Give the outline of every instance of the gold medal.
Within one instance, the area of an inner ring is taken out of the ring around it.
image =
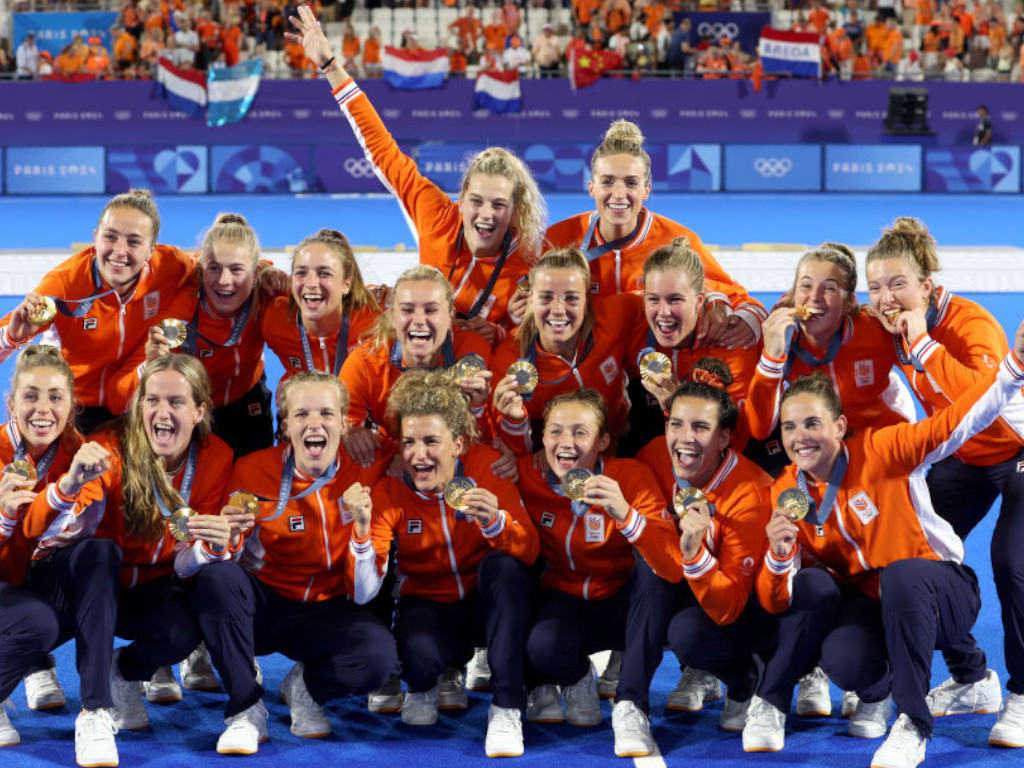
[[[585,495],[585,483],[589,478],[594,476],[592,472],[588,470],[580,468],[576,468],[568,471],[563,477],[561,483],[565,496],[573,501],[580,501],[584,499]]]
[[[886,320],[891,324],[893,324],[898,315],[902,313],[903,309],[898,307],[896,308],[891,308],[886,310],[882,313]]]
[[[779,497],[776,504],[777,508],[782,509],[790,520],[796,522],[803,520],[810,510],[811,500],[807,493],[797,488],[791,488],[782,492]]]
[[[651,380],[654,376],[672,372],[672,366],[670,358],[666,355],[657,351],[651,351],[644,355],[639,362],[639,369],[641,377],[645,380]]]
[[[23,459],[14,461],[5,466],[2,473],[16,475],[24,479],[27,488],[31,488],[36,485],[38,478],[37,469],[27,460]]]
[[[516,289],[518,293],[523,294],[529,294],[531,289],[530,283],[528,279],[524,278],[519,282],[517,284]]]
[[[513,363],[509,368],[506,374],[514,377],[516,384],[516,391],[522,395],[527,395],[532,393],[536,388],[539,382],[539,374],[535,365],[528,361],[520,359]]]
[[[246,514],[256,515],[259,510],[259,499],[253,494],[246,491],[237,491],[228,498],[227,505],[241,510]]]
[[[675,494],[673,500],[673,507],[677,515],[681,517],[686,514],[688,505],[695,502],[707,502],[706,496],[702,490],[693,486],[689,486],[678,490]]]
[[[168,522],[168,526],[171,534],[176,540],[183,542],[189,542],[195,539],[189,530],[188,523],[189,519],[198,514],[195,510],[189,507],[179,507],[171,516]]]
[[[186,325],[183,321],[173,318],[167,318],[158,322],[158,327],[167,340],[170,349],[175,349],[183,344],[187,338],[187,329]]]
[[[455,477],[444,486],[443,496],[446,504],[454,510],[462,511],[468,508],[469,504],[464,497],[467,491],[477,486],[472,479],[465,477]]]
[[[53,320],[57,312],[57,307],[52,297],[48,296],[42,296],[42,303],[37,309],[28,319],[30,323],[37,326],[41,326],[46,324]]]
[[[799,307],[795,307],[791,316],[795,319],[805,321],[813,317],[824,313],[818,310],[805,305]]]
[[[478,355],[472,354],[468,354],[457,360],[452,367],[455,378],[460,381],[465,378],[471,377],[485,370],[486,366],[483,361]]]

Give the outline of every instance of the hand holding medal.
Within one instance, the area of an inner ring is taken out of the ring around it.
[[[369,536],[372,513],[372,502],[370,488],[357,482],[352,484],[343,494],[342,499],[346,507],[353,514],[354,528],[354,535],[359,539],[364,539]]]
[[[685,560],[692,561],[697,555],[710,525],[713,510],[706,496],[702,490],[692,486],[688,486],[677,491],[673,499],[673,508],[678,516],[678,526],[680,533],[680,544]]]

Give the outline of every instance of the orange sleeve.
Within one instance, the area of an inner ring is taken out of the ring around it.
[[[921,361],[928,374],[952,400],[980,381],[990,379],[1008,350],[1004,331],[987,312],[968,310],[957,313],[962,315],[955,331],[956,338],[963,342],[956,354],[934,340],[927,334],[915,340],[911,350]]]
[[[774,358],[763,351],[751,378],[747,398],[745,412],[751,438],[763,441],[770,435],[778,420],[778,409],[783,387],[783,368],[786,358]]]
[[[349,423],[353,426],[362,426],[371,413],[371,404],[374,400],[373,395],[374,384],[370,361],[372,353],[368,343],[361,346],[347,357],[339,373],[339,377],[345,386],[350,398],[348,412]]]
[[[623,535],[636,549],[655,573],[667,581],[678,583],[683,577],[679,539],[674,525],[668,518],[666,503],[655,478],[649,469],[634,460],[623,459],[619,462],[625,471],[619,470],[617,478],[624,496],[631,508],[625,522],[615,521],[615,525]]]
[[[532,565],[540,551],[539,535],[523,503],[517,487],[510,481],[491,476],[487,479],[486,487],[498,496],[498,507],[504,513],[489,526],[480,526],[485,539],[493,548],[505,552],[527,565]],[[488,463],[497,456],[497,452],[488,451],[484,460]]]

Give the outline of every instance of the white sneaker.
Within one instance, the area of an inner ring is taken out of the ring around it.
[[[1006,697],[1004,707],[996,723],[991,729],[988,740],[990,745],[1005,747],[1024,747],[1024,695],[1010,693]]]
[[[264,682],[263,677],[262,669],[259,663],[257,658],[253,657],[253,666],[255,682],[256,682],[258,686],[262,687]]]
[[[203,642],[181,662],[179,671],[183,688],[211,692],[221,691],[221,685],[214,671],[208,650]]]
[[[398,713],[401,709],[403,701],[403,693],[399,677],[395,676],[376,689],[367,694],[367,704],[369,711],[377,713]]]
[[[766,701],[757,696],[753,695],[742,734],[742,745],[745,752],[775,752],[783,749],[785,740],[785,713]]]
[[[226,727],[218,739],[216,748],[218,753],[225,754],[251,755],[257,753],[259,744],[267,740],[267,731],[266,722],[268,714],[262,699],[242,712],[224,719]]]
[[[291,718],[291,731],[293,735],[305,738],[322,738],[331,734],[331,724],[324,714],[322,706],[313,699],[306,686],[303,679],[304,664],[300,662],[294,665],[282,682],[280,692],[283,700],[289,707]]]
[[[854,691],[843,691],[841,710],[841,717],[847,719],[853,716],[859,702],[859,695]]]
[[[890,730],[886,740],[875,753],[871,762],[871,768],[914,768],[924,760],[927,740],[921,735],[914,724],[906,714],[900,714]]]
[[[727,695],[719,718],[719,726],[721,730],[732,732],[741,732],[746,724],[748,711],[751,703],[751,698],[744,701],[737,701]]]
[[[871,703],[860,700],[854,713],[848,721],[848,733],[851,737],[872,739],[879,738],[885,735],[888,729],[888,722],[892,712],[892,696],[888,696],[880,701]]]
[[[513,708],[504,708],[491,704],[488,713],[488,726],[485,741],[485,753],[489,758],[502,757],[518,757],[524,753],[524,742],[520,710]]]
[[[9,707],[13,710],[13,705],[9,699],[0,702],[0,747],[14,746],[20,743],[20,736],[9,720],[6,709]]]
[[[599,696],[604,699],[610,699],[616,696],[618,687],[622,663],[623,651],[614,650],[610,651],[607,663],[597,681]]]
[[[929,709],[933,716],[979,713],[993,714],[1000,711],[1002,704],[1002,690],[997,674],[992,670],[988,670],[986,677],[974,683],[958,683],[951,677],[929,692],[926,698]]]
[[[82,710],[77,717],[75,723],[75,750],[77,763],[84,768],[94,768],[100,766],[119,766],[119,758],[114,736],[119,731],[108,709],[103,708],[94,710]]]
[[[565,719],[563,704],[557,686],[552,684],[535,686],[528,694],[526,716],[528,721],[538,723],[562,723]]]
[[[114,649],[110,670],[110,681],[113,704],[111,715],[115,724],[119,729],[130,730],[139,730],[147,727],[149,723],[148,716],[143,699],[143,693],[142,684],[137,681],[128,681],[122,678],[118,664],[123,648]]]
[[[438,718],[439,684],[435,684],[430,690],[417,693],[407,692],[401,706],[401,717],[403,722],[410,725],[427,726],[435,724]]]
[[[473,656],[468,665],[466,670],[465,685],[468,690],[477,691],[486,691],[490,690],[490,683],[491,675],[486,648],[475,648]]]
[[[666,708],[670,710],[692,712],[700,711],[705,703],[716,700],[722,696],[722,690],[720,682],[710,673],[690,667],[686,667],[679,679],[676,687],[669,696],[666,703]]]
[[[44,710],[65,707],[66,699],[54,668],[37,671],[25,677],[24,682],[28,708],[34,710]]]
[[[829,681],[824,671],[819,667],[815,667],[811,672],[801,678],[799,682],[796,710],[797,715],[803,717],[830,717],[832,705],[830,696]]]
[[[562,687],[561,696],[565,705],[565,721],[572,725],[583,727],[596,726],[601,722],[600,698],[598,694],[594,669],[592,664],[585,675],[577,682],[571,685]]]
[[[442,710],[462,710],[468,708],[468,698],[462,671],[448,666],[439,679],[439,695],[438,708]]]
[[[143,683],[146,700],[152,703],[174,703],[182,700],[182,690],[174,676],[171,667],[166,666],[158,668],[150,680]]]
[[[654,750],[654,742],[651,734],[648,716],[631,701],[624,700],[614,703],[612,710],[612,724],[614,736],[614,750],[617,757],[640,757],[650,755]]]

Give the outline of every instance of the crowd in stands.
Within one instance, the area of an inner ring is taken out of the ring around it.
[[[681,0],[490,0],[480,7],[464,0],[417,0],[419,18],[432,18],[427,35],[417,25],[382,29],[374,22],[393,9],[356,9],[354,0],[323,4],[318,0],[313,5],[329,28],[336,30],[346,68],[361,77],[380,77],[383,46],[394,45],[407,49],[443,47],[449,51],[451,77],[464,77],[480,70],[518,70],[521,76],[554,77],[568,73],[574,60],[599,61],[598,69],[618,74],[683,76],[710,79],[761,77],[756,49],[731,39],[698,34],[694,24],[679,12],[694,10],[694,3]],[[774,11],[773,26],[821,35],[823,78],[914,80],[1019,80],[1024,69],[1024,2],[1011,9],[998,0],[862,0],[790,0],[793,7]],[[55,57],[37,49],[30,34],[13,51],[0,45],[0,71],[26,78],[52,75],[147,78],[160,56],[185,69],[231,66],[246,58],[262,56],[274,76],[315,77],[316,72],[299,45],[284,38],[288,17],[294,14],[297,0],[234,0],[230,2],[171,0],[125,0],[111,33],[112,50],[108,51],[99,38],[76,38]],[[731,0],[700,0],[699,10],[729,10]]]

